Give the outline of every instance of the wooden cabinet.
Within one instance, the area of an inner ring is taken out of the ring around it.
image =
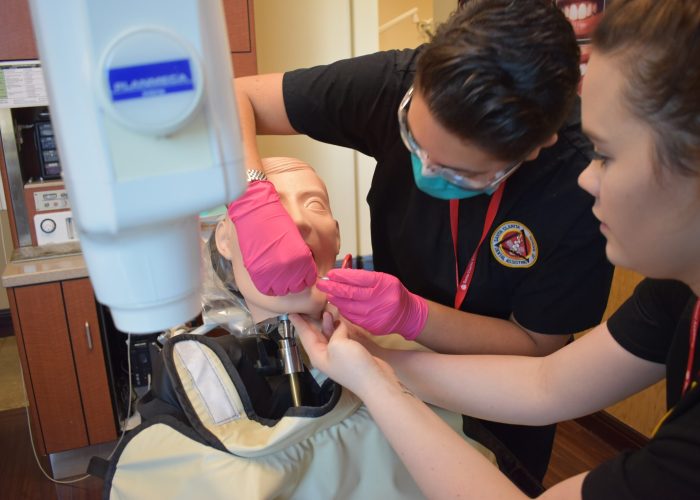
[[[29,10],[28,0],[2,0],[2,5],[0,17],[0,61],[14,60],[37,59],[38,54],[32,28]]]
[[[33,436],[38,451],[48,454],[115,440],[117,434],[113,409],[111,401],[96,303],[91,285],[87,278],[9,288],[8,292],[14,329],[18,345],[29,405]]]
[[[224,8],[234,71],[234,75],[237,77],[257,74],[257,63],[255,45],[255,37],[253,7],[253,0],[223,0],[223,4]]]
[[[234,72],[235,76],[244,76],[257,73],[257,66],[255,46],[255,36],[253,14],[253,0],[222,0],[225,13]],[[37,59],[38,55],[29,12],[28,0],[2,0],[2,15],[0,15],[0,61],[31,59]]]

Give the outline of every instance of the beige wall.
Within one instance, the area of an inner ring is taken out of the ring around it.
[[[416,25],[410,17],[397,20],[400,16],[416,7],[418,19],[422,22],[430,22],[430,27],[433,32],[438,25],[446,20],[457,7],[457,0],[378,0],[380,33],[379,34],[379,44],[381,50],[410,47],[414,47],[429,40],[427,36],[417,29]],[[392,25],[387,27],[387,22]]]
[[[297,0],[293,2],[282,2],[278,0],[255,0],[254,4],[258,69],[260,73],[277,72],[331,62],[340,59],[374,52],[380,49],[378,28],[381,24],[413,7],[418,7],[420,19],[444,20],[455,7],[458,0]],[[305,137],[277,137],[259,137],[260,152],[266,156],[281,155],[298,157],[307,161],[315,167],[328,185],[333,211],[341,226],[341,254],[366,255],[372,253],[369,226],[369,211],[365,200],[375,165],[374,160],[354,151],[318,143]],[[415,46],[425,40],[419,36],[413,23],[404,21],[392,37],[394,48]],[[400,33],[413,39],[403,40]]]
[[[377,38],[377,0],[297,0],[290,2],[275,0],[255,0],[254,4],[258,67],[259,73],[278,72],[332,62],[339,59],[376,51],[378,47]],[[341,233],[341,255],[348,253],[355,255],[371,253],[367,210],[364,203],[374,162],[351,150],[322,144],[303,137],[261,137],[258,143],[263,156],[295,156],[308,162],[314,166],[328,186],[333,213],[340,223]]]
[[[428,37],[418,29],[413,17],[402,17],[413,9],[417,9],[417,19],[423,22],[427,22],[433,19],[433,0],[378,0],[379,28],[379,46],[381,50],[415,47],[427,41]]]
[[[434,22],[436,26],[445,21],[449,16],[457,7],[458,1],[456,0],[433,0],[433,16]]]

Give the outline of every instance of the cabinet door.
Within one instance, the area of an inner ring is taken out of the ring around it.
[[[223,2],[234,71],[235,77],[257,74],[257,65],[255,45],[255,37],[253,7],[253,0],[223,0]]]
[[[46,451],[50,453],[88,446],[88,440],[69,334],[60,282],[19,287],[13,289],[19,324],[14,327],[21,332],[21,339],[26,357],[28,371],[25,375],[25,384],[31,384]]]
[[[100,329],[97,316],[97,308],[90,280],[86,278],[62,282],[63,294],[75,365],[88,437],[90,445],[111,441],[116,438],[116,430],[112,405],[111,401]]]
[[[0,61],[11,60],[34,59],[38,59],[38,54],[33,32],[29,10],[28,0],[2,0],[2,4],[0,18]]]

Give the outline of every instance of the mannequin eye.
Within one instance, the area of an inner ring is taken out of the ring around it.
[[[326,212],[328,211],[328,205],[321,200],[316,198],[313,198],[306,201],[305,206],[308,209],[321,212],[321,211]]]

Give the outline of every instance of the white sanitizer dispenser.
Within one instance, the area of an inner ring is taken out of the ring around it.
[[[53,124],[64,169],[63,173],[79,233],[81,246],[97,299],[110,308],[116,327],[125,332],[153,333],[186,322],[201,312],[199,213],[237,198],[246,187],[239,127],[235,105],[230,54],[222,6],[218,0],[31,0],[31,13],[46,81]]]

